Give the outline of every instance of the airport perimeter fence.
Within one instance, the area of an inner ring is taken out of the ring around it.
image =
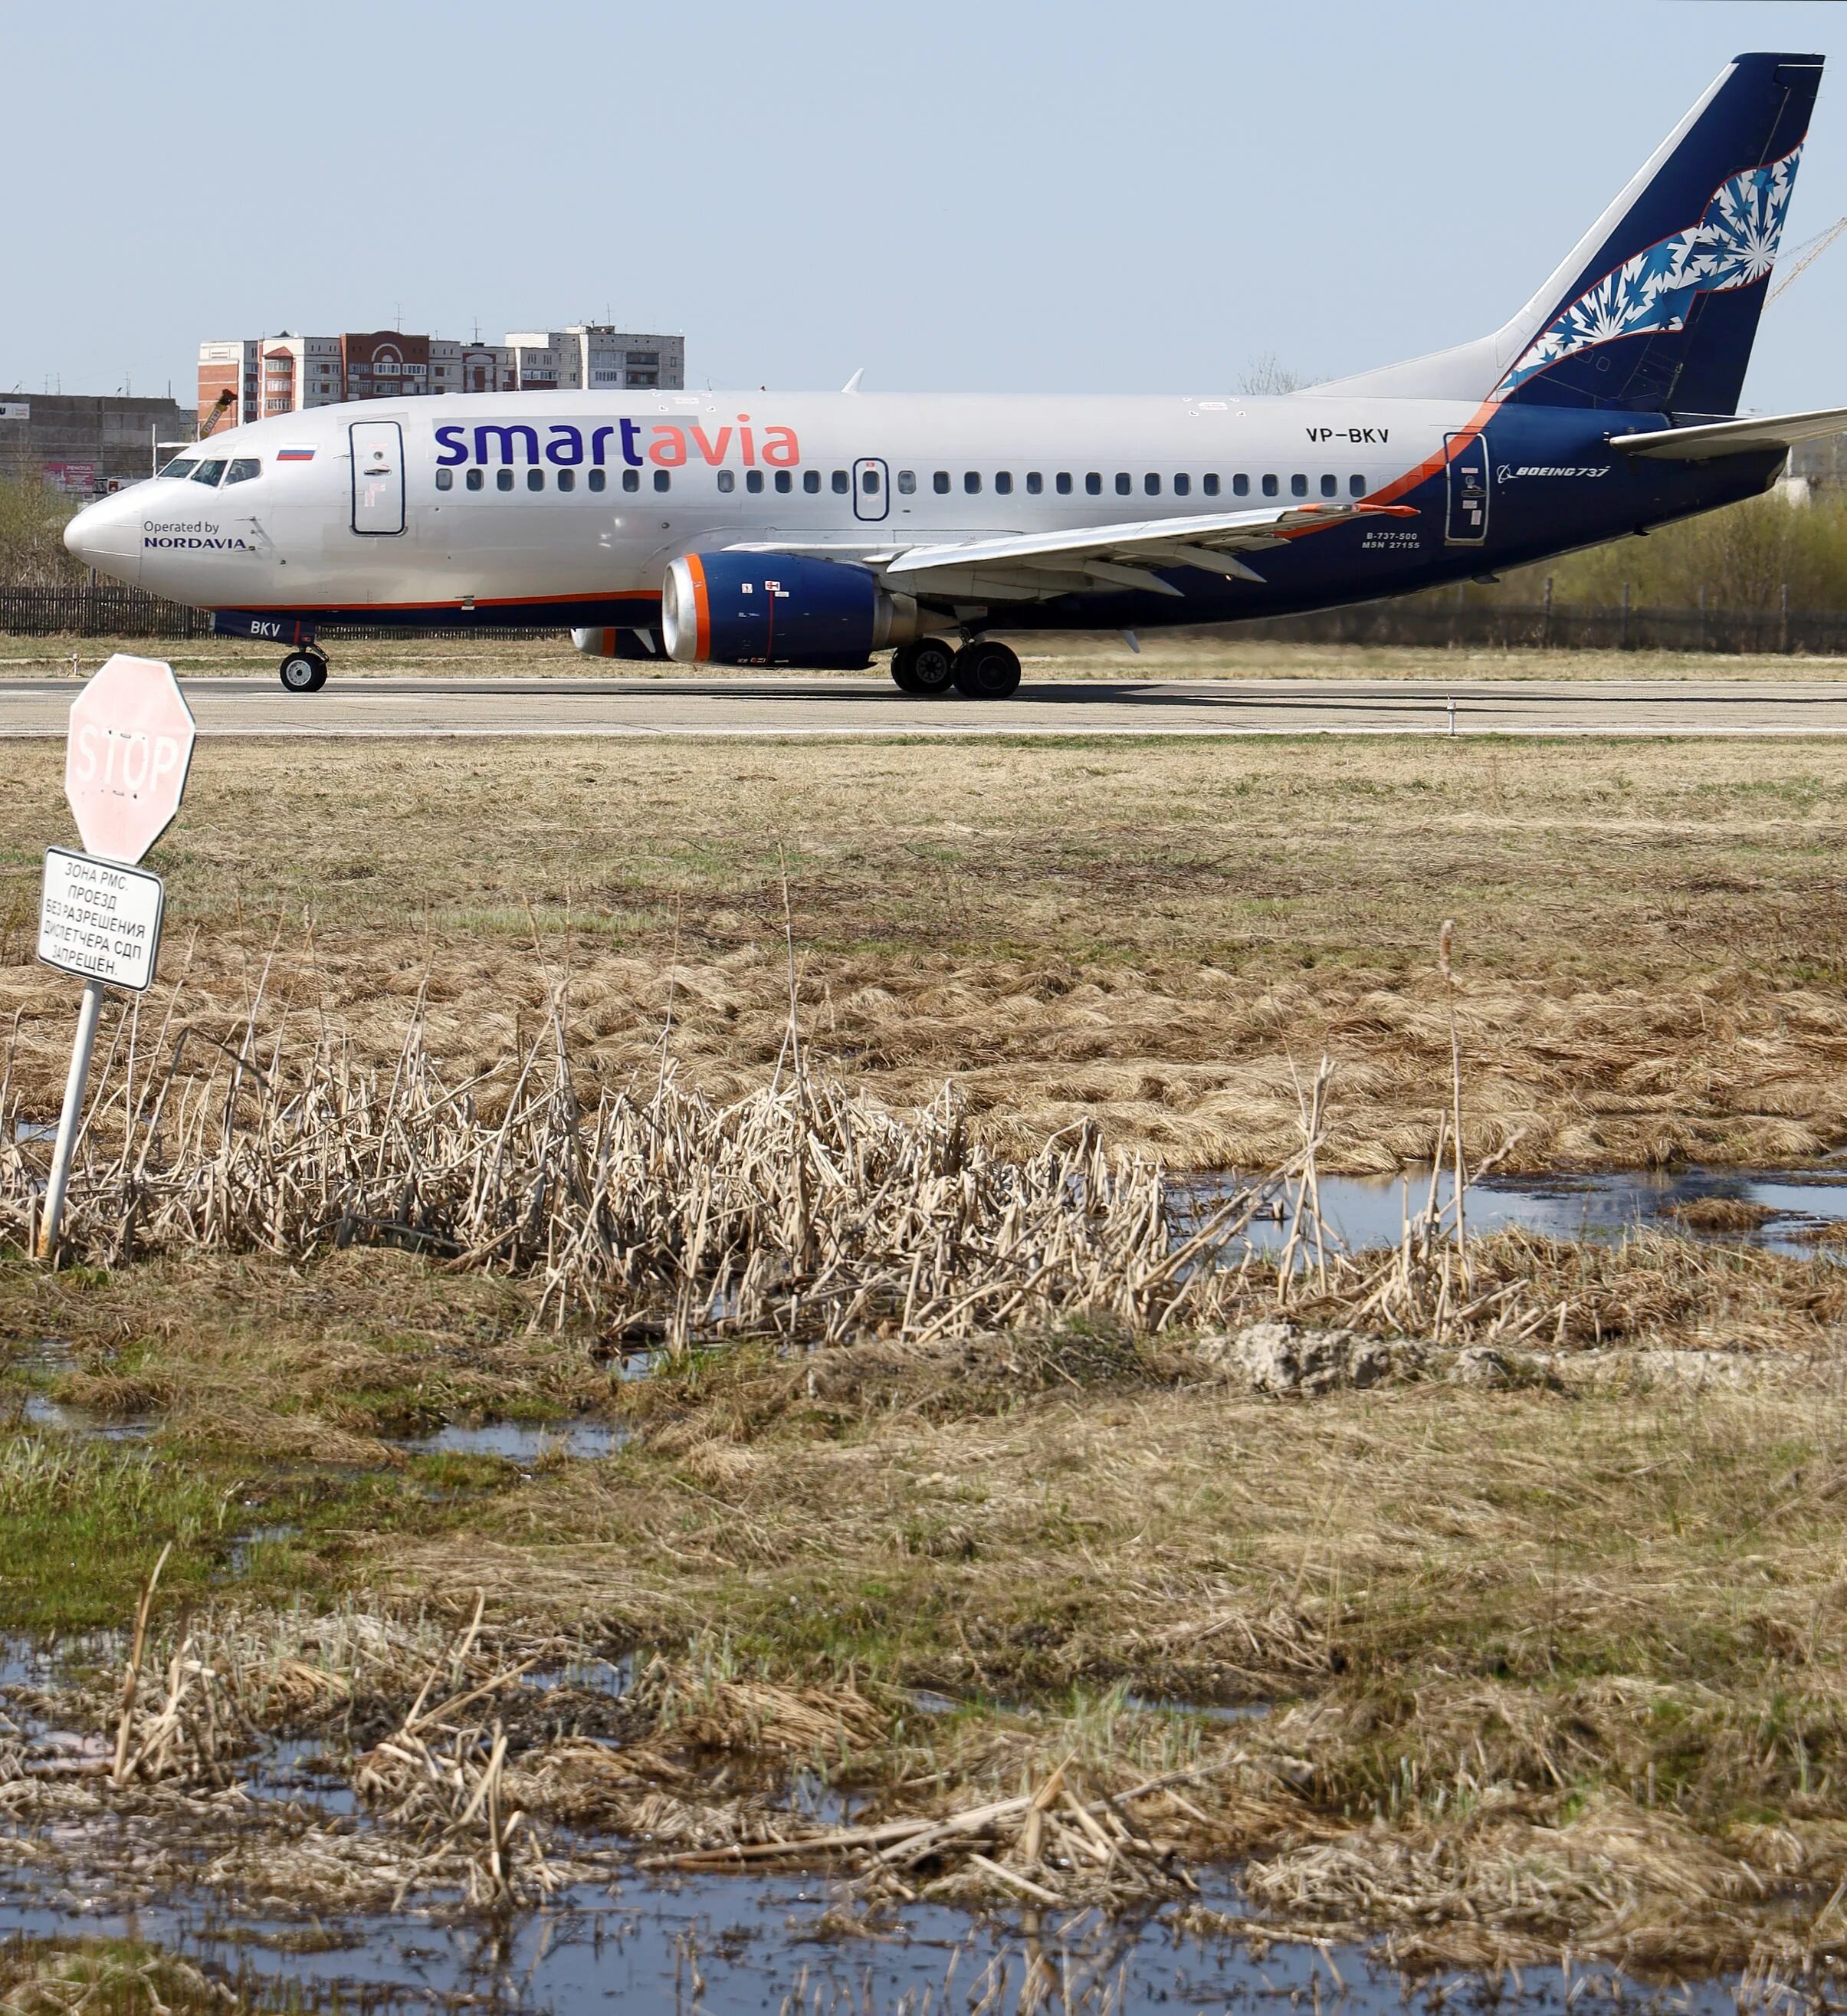
[[[210,612],[175,603],[133,588],[102,586],[49,589],[0,586],[0,634],[31,636],[112,637],[174,640],[206,638],[212,635]],[[323,637],[379,640],[454,639],[454,629],[398,625],[319,625]],[[562,635],[556,626],[495,628],[492,634],[500,637],[538,638]]]
[[[1450,649],[1673,652],[1847,657],[1847,611],[1737,611],[1698,608],[1615,607],[1455,600],[1445,593],[1240,624],[1235,635],[1246,641]],[[31,636],[102,636],[188,640],[210,635],[210,615],[131,588],[97,585],[51,589],[0,586],[0,633]],[[422,626],[325,625],[325,637],[378,640],[455,638],[455,630]],[[562,635],[555,625],[494,628],[494,636],[537,638]]]

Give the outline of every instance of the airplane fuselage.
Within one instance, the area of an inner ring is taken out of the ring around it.
[[[679,556],[746,545],[872,565],[917,547],[1325,501],[1396,504],[1404,515],[1365,515],[1268,548],[1237,575],[1155,561],[1148,588],[1080,581],[1069,596],[1017,597],[1001,576],[939,578],[927,599],[936,620],[971,631],[1138,628],[1234,621],[1390,596],[1503,569],[1633,532],[1763,491],[1781,467],[1781,452],[1699,463],[1651,462],[1610,450],[1610,436],[1669,424],[1663,416],[1615,410],[1300,394],[1277,397],[1046,397],[778,394],[546,394],[384,399],[291,414],[221,433],[181,458],[199,476],[223,463],[215,483],[168,475],[135,486],[82,514],[83,553],[102,571],[185,603],[327,622],[654,626],[667,568]]]

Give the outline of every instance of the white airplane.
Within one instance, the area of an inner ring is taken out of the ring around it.
[[[1760,492],[1773,483],[1794,441],[1847,429],[1847,409],[1741,420],[1737,405],[1823,64],[1820,56],[1755,52],[1730,63],[1524,307],[1493,333],[1456,348],[1281,397],[996,397],[556,392],[437,397],[329,407],[249,425],[191,448],[153,478],[85,508],[67,527],[67,547],[99,572],[213,612],[217,631],[283,644],[282,684],[312,692],[328,677],[318,632],[343,623],[501,627],[555,621],[590,654],[732,666],[857,668],[889,646],[891,676],[904,692],[1004,699],[1021,679],[1004,631],[1133,631],[1270,616],[1407,592],[1626,535]]]

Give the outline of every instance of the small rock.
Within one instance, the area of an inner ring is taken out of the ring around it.
[[[1458,1383],[1498,1390],[1536,1388],[1558,1388],[1561,1384],[1546,1362],[1530,1354],[1504,1351],[1487,1345],[1465,1348],[1457,1352],[1450,1367],[1450,1378]]]
[[[1284,1320],[1270,1320],[1201,1341],[1202,1355],[1232,1376],[1242,1377],[1255,1391],[1271,1395],[1313,1398],[1342,1387],[1371,1386],[1397,1372],[1415,1370],[1418,1357],[1414,1348],[1394,1345],[1346,1329],[1304,1329]]]

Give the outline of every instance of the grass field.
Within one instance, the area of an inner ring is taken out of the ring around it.
[[[408,1003],[427,987],[435,1047],[458,1067],[498,1055],[568,975],[573,1033],[605,1082],[655,1055],[672,1001],[672,1051],[703,1083],[735,1090],[757,1082],[780,1047],[788,999],[782,870],[807,1031],[817,1061],[889,1103],[925,1100],[954,1077],[990,1135],[1028,1142],[1081,1118],[1184,1166],[1266,1164],[1294,1138],[1292,1066],[1337,1063],[1331,1166],[1374,1169],[1425,1154],[1447,1086],[1452,1004],[1468,1082],[1464,1125],[1478,1156],[1518,1136],[1515,1165],[1650,1163],[1678,1156],[1767,1162],[1831,1148],[1847,1137],[1847,907],[1838,874],[1847,751],[1832,743],[1348,742],[1310,740],[947,747],[904,744],[200,744],[185,814],[156,855],[170,882],[163,979],[202,1030],[226,1030],[267,969],[273,1010],[336,1017],[377,1055],[395,1053]],[[18,1022],[16,1068],[48,1117],[61,1086],[74,989],[31,959],[40,848],[67,835],[55,745],[16,745],[0,777],[0,1027]],[[1443,920],[1456,922],[1455,992],[1436,970]]]
[[[1252,1894],[1299,1928],[1391,1928],[1403,1957],[1488,1963],[1572,1949],[1678,1969],[1831,1951],[1847,1879],[1847,1549],[1838,1266],[1661,1242],[1614,1259],[1522,1247],[1477,1265],[1524,1269],[1568,1356],[1615,1345],[1612,1377],[1424,1377],[1307,1402],[1263,1399],[1216,1369],[1209,1339],[1084,1323],[922,1349],[900,1334],[819,1353],[701,1350],[625,1381],[594,1324],[534,1325],[535,1286],[383,1251],[178,1255],[107,1270],[0,1259],[0,1629],[60,1634],[124,1622],[160,1544],[174,1541],[156,1636],[296,1643],[309,1615],[414,1619],[440,1643],[483,1600],[497,1659],[564,1643],[658,1660],[639,1745],[659,1766],[633,1832],[782,1784],[797,1753],[885,1809],[1017,1793],[1072,1755],[1094,1793],[1177,1764],[1201,1773],[1163,1821],[1195,1856],[1249,1856]],[[311,1041],[323,1017],[387,1060],[422,995],[431,1045],[459,1075],[530,1039],[560,982],[587,1082],[659,1071],[663,1042],[692,1080],[736,1093],[771,1075],[787,1030],[791,951],[810,1068],[898,1106],[957,1079],[988,1136],[1030,1146],[1076,1118],[1184,1164],[1267,1161],[1297,1137],[1292,1067],[1336,1060],[1330,1163],[1374,1168],[1427,1152],[1450,1088],[1453,1013],[1471,1156],[1507,1143],[1521,1163],[1802,1156],[1847,1136],[1847,916],[1838,877],[1847,753],[1831,743],[1211,743],[201,745],[185,815],[158,854],[171,890],[163,980],[145,1013],[228,1037],[261,988],[261,1028]],[[31,963],[38,851],[63,833],[56,749],[27,744],[0,776],[0,1008],[33,1111],[53,1111],[76,989]],[[627,1432],[614,1456],[437,1454],[403,1445],[442,1423],[588,1413]],[[106,1445],[31,1426],[23,1403],[44,1395],[104,1414],[151,1413],[148,1442]],[[1633,1352],[1698,1345],[1731,1369],[1712,1381],[1658,1375]],[[533,1799],[584,1760],[536,1736],[519,1752]],[[835,1746],[765,1735],[799,1695]],[[366,1712],[376,1737],[418,1691],[409,1663]],[[962,1704],[925,1730],[907,1691],[922,1687]],[[1206,1704],[1272,1705],[1263,1719],[1220,1723]],[[1436,963],[1443,919],[1455,920],[1453,983]]]

